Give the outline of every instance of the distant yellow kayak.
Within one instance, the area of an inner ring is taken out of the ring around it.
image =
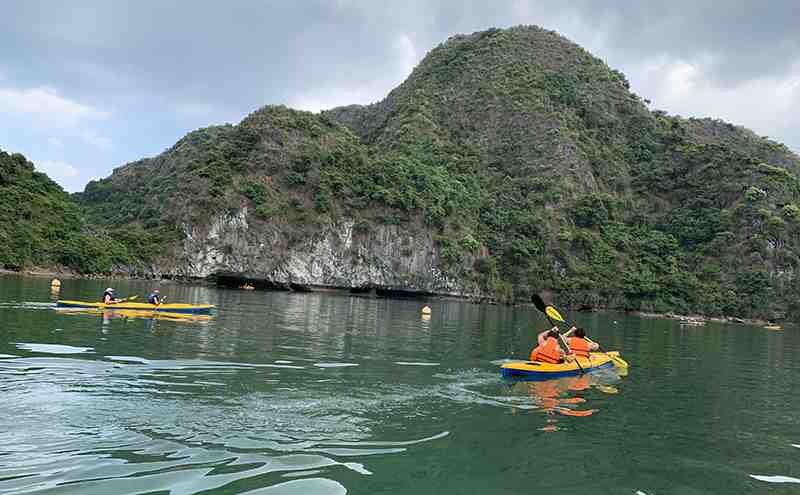
[[[614,366],[614,364],[609,354],[617,355],[619,353],[591,353],[590,357],[575,357],[577,361],[558,363],[557,364],[534,361],[511,362],[501,365],[501,372],[504,377],[524,377],[529,379],[540,380],[578,375],[584,373]]]
[[[58,300],[56,306],[60,309],[89,309],[139,311],[172,313],[177,314],[209,314],[215,307],[214,305],[204,304],[187,304],[175,303],[156,305],[147,303],[127,302],[123,302],[112,304],[66,300]]]

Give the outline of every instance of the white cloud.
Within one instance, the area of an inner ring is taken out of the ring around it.
[[[45,160],[36,162],[36,168],[54,178],[68,178],[80,176],[80,171],[73,166],[62,161],[54,160]]]
[[[49,128],[69,128],[78,125],[81,121],[91,118],[106,118],[110,113],[62,96],[56,90],[43,86],[22,90],[11,88],[0,88],[0,112],[30,117],[37,125]]]
[[[50,137],[47,141],[49,145],[59,148],[63,148],[63,142],[59,139],[54,137]]]
[[[75,192],[81,190],[85,181],[81,177],[81,172],[74,166],[59,160],[40,160],[34,162],[36,169],[46,174],[53,180],[58,183],[66,190],[70,192]]]
[[[337,87],[324,89],[317,87],[306,93],[300,94],[290,99],[288,106],[292,108],[314,112],[330,109],[339,106],[354,104],[369,104],[379,100],[385,96],[385,92],[381,89],[377,89],[367,86],[340,88]]]
[[[38,160],[32,159],[36,169],[48,175],[49,178],[56,182],[69,192],[78,192],[83,190],[88,182],[83,172],[75,166],[62,160],[57,159],[51,160]]]
[[[203,117],[208,116],[216,112],[217,108],[213,104],[202,102],[185,102],[174,105],[174,111],[182,117]]]
[[[356,104],[369,104],[382,100],[393,89],[403,82],[410,74],[420,60],[420,56],[409,34],[401,33],[392,40],[391,65],[385,70],[375,70],[376,78],[360,83],[351,83],[346,86],[313,86],[309,90],[289,98],[288,107],[315,112],[345,105]]]
[[[666,73],[664,90],[667,98],[674,100],[689,97],[695,88],[698,77],[698,68],[683,61],[679,61],[670,65]]]
[[[402,33],[395,41],[393,47],[396,53],[401,74],[406,77],[410,74],[419,61],[419,57],[413,42],[408,34]]]
[[[81,129],[75,132],[78,137],[89,144],[103,150],[109,150],[113,149],[113,143],[111,139],[107,137],[99,135],[96,131],[89,129]]]
[[[194,127],[203,127],[211,125],[219,125],[225,123],[237,123],[241,121],[244,115],[240,112],[228,107],[212,103],[197,101],[186,101],[172,105],[172,110],[177,118]]]
[[[714,79],[709,69],[714,61],[708,57],[690,61],[663,58],[651,61],[628,70],[633,89],[644,98],[652,100],[652,108],[665,110],[686,117],[714,117],[749,128],[758,134],[768,136],[785,144],[796,151],[800,151],[800,144],[796,132],[796,117],[800,111],[800,63],[787,76],[769,76],[744,80],[734,85],[721,86]]]

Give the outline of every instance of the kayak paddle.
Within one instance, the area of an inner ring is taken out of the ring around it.
[[[532,302],[536,308],[547,316],[549,320],[553,319],[566,324],[568,323],[562,318],[560,314],[553,306],[547,305],[541,297],[537,294],[533,294],[531,297]],[[601,350],[601,349],[598,343],[598,351],[600,351],[607,355],[614,363],[617,366],[625,368],[629,367],[627,362],[616,354],[611,354]]]
[[[533,294],[532,300],[537,308],[544,313],[552,326],[557,326],[552,322],[554,320],[566,323],[562,316],[560,314],[554,307],[546,305],[542,299],[537,294]],[[559,333],[559,338],[566,351],[570,353],[570,349],[563,335]],[[573,356],[575,361],[582,374],[585,372],[578,360],[577,356]]]
[[[133,295],[133,296],[126,298],[121,299],[116,301],[108,304],[117,304],[132,301],[136,300],[138,297],[138,295]]]

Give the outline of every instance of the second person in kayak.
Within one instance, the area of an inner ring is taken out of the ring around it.
[[[558,331],[558,327],[554,327],[549,330],[545,330],[538,335],[538,346],[532,350],[530,357],[530,361],[537,361],[551,363],[559,363],[564,361],[565,353],[559,344],[560,335]]]
[[[151,304],[156,305],[160,305],[162,301],[162,299],[160,295],[159,289],[154,289],[152,293],[149,295],[148,299],[148,303]]]
[[[576,355],[579,356],[589,357],[591,352],[599,350],[599,344],[591,340],[587,337],[583,328],[573,326],[565,335],[567,337],[567,344],[571,352]]]

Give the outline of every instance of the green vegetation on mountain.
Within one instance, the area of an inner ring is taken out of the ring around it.
[[[119,240],[137,257],[138,266],[175,264],[174,253],[196,227],[216,215],[232,215],[246,207],[249,228],[278,238],[286,250],[318,234],[325,224],[348,218],[364,233],[379,225],[397,225],[410,232],[430,231],[437,243],[441,270],[470,292],[509,301],[527,300],[532,292],[551,291],[558,300],[580,306],[769,317],[800,312],[796,302],[800,287],[800,159],[783,146],[727,123],[709,119],[685,119],[650,110],[630,91],[625,76],[557,34],[532,26],[455,36],[430,52],[404,83],[375,105],[342,107],[317,114],[267,106],[236,124],[193,131],[161,155],[122,166],[109,178],[90,183],[78,198],[96,231]]]
[[[83,273],[110,272],[114,265],[127,265],[134,261],[123,244],[110,238],[92,233],[85,229],[78,205],[61,188],[44,174],[36,171],[33,165],[22,154],[9,154],[0,150],[0,268],[18,270],[23,268],[59,266]]]
[[[797,176],[800,160],[783,146],[756,136],[749,131],[718,121],[670,117],[662,112],[652,112],[630,91],[624,76],[554,33],[529,26],[454,37],[431,52],[404,83],[381,102],[367,107],[344,107],[326,113],[354,129],[376,153],[400,153],[417,163],[445,168],[449,177],[462,185],[467,197],[455,197],[458,207],[448,214],[442,246],[447,259],[483,289],[505,297],[524,299],[530,291],[549,290],[578,305],[761,316],[781,313],[796,300],[800,233],[794,213],[800,199]]]

